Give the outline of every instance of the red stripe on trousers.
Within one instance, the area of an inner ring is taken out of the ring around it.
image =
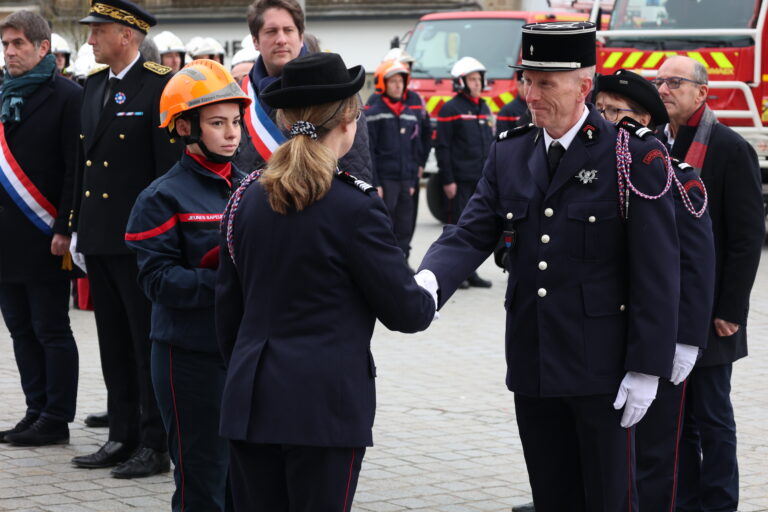
[[[676,434],[675,439],[675,453],[673,471],[674,469],[673,477],[673,481],[671,501],[669,511],[674,512],[676,497],[677,479],[679,459],[679,444],[683,419],[684,408],[687,379],[683,382],[683,386],[679,410]]]
[[[628,472],[628,511],[632,512],[632,500],[631,496],[632,486],[632,480],[631,457],[631,427],[627,429],[627,448],[628,462],[627,466]]]
[[[345,494],[344,506],[343,507],[342,512],[346,512],[348,510],[347,507],[348,500],[350,487],[353,474],[353,469],[355,458],[355,450],[353,447],[352,451],[352,455],[349,468],[348,481]]]

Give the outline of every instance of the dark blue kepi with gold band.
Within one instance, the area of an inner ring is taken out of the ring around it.
[[[111,0],[107,1],[92,1],[88,16],[78,22],[82,24],[99,23],[119,23],[138,30],[146,34],[149,32],[150,27],[155,26],[157,22],[156,18],[148,12],[139,6],[127,0]]]

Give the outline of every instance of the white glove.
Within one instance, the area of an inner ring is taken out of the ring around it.
[[[673,366],[670,380],[674,385],[678,385],[686,379],[695,365],[698,355],[698,347],[685,344],[676,343],[675,352],[673,362]]]
[[[621,422],[622,428],[629,428],[638,423],[643,417],[656,396],[658,384],[658,377],[637,372],[628,371],[622,381],[615,400],[613,407],[617,410],[624,407],[624,411]]]
[[[76,251],[78,238],[76,231],[71,236],[70,245],[69,250],[73,261],[82,271],[87,273],[84,255]]]
[[[414,278],[417,284],[428,292],[435,302],[435,315],[433,320],[439,319],[439,312],[437,311],[438,303],[437,292],[439,287],[435,275],[429,269],[423,269],[414,276]]]

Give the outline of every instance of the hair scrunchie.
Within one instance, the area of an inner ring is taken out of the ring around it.
[[[298,135],[304,135],[308,136],[313,140],[317,140],[318,138],[315,125],[311,123],[306,121],[301,120],[294,123],[291,128],[289,133],[289,137],[292,138]]]

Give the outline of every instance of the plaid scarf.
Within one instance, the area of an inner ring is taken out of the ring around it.
[[[691,118],[686,125],[691,126],[695,126],[696,130],[693,141],[688,149],[684,161],[694,168],[695,172],[700,176],[701,172],[708,148],[708,144],[714,125],[718,122],[713,112],[712,112],[705,103]]]

